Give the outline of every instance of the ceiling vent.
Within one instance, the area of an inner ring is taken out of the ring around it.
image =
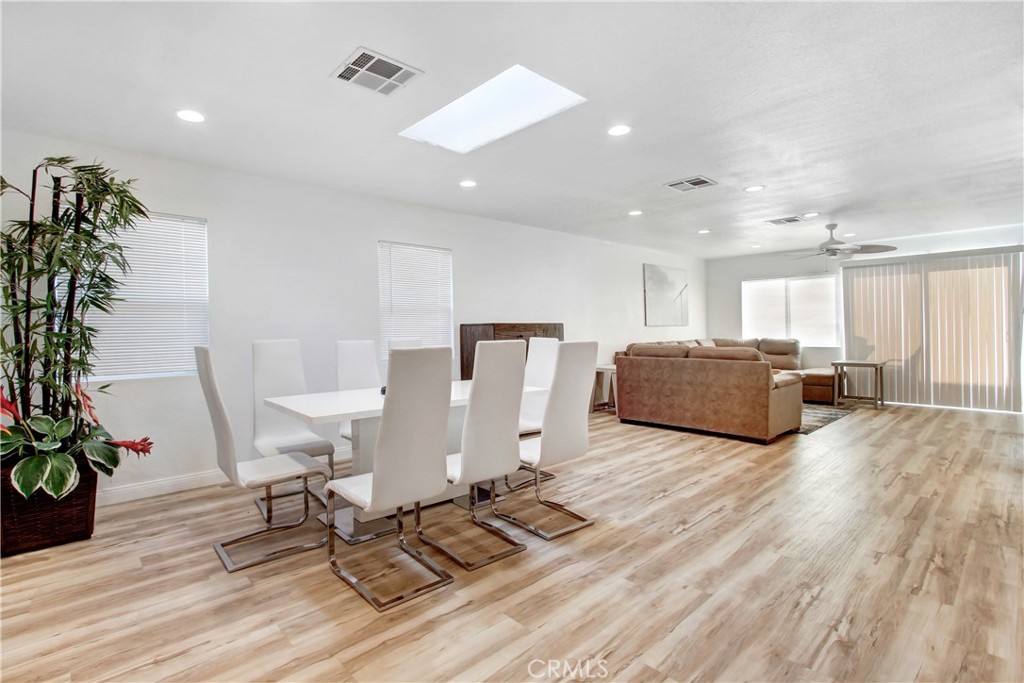
[[[330,75],[335,78],[368,88],[384,95],[388,95],[409,83],[415,76],[422,75],[422,71],[370,50],[360,47]]]
[[[702,176],[697,176],[686,179],[675,181],[666,184],[666,186],[672,189],[683,192],[710,186],[718,184],[717,182]]]
[[[786,225],[802,222],[804,222],[803,218],[796,216],[790,216],[766,221],[768,224],[777,226]]]

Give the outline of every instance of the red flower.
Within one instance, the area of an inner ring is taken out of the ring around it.
[[[80,382],[76,382],[75,389],[75,393],[84,409],[94,424],[98,426],[100,423],[94,409],[93,401],[82,388]]]
[[[1,391],[0,394],[0,415],[8,416],[12,418],[16,421],[21,421],[21,418],[18,412],[16,405],[5,397]]]
[[[109,444],[134,452],[139,455],[149,455],[153,444],[148,435],[140,440],[126,441],[108,441]]]

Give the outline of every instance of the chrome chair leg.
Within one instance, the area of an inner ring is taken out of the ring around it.
[[[396,513],[396,523],[399,547],[425,568],[439,578],[435,580],[404,592],[391,598],[383,599],[375,593],[363,582],[340,565],[336,553],[335,534],[329,531],[327,540],[329,565],[333,573],[356,591],[379,612],[389,609],[453,582],[453,577],[446,571],[418,550],[408,545],[404,533],[403,518],[403,507],[398,507]],[[327,521],[329,530],[333,530],[335,511],[335,493],[329,490],[327,500]],[[418,521],[419,513],[419,502],[415,506],[415,515]]]
[[[270,494],[270,486],[266,487],[268,499],[267,527],[226,541],[215,543],[213,547],[228,573],[260,564],[305,551],[322,547],[327,541],[326,537],[318,542],[282,548],[256,558],[242,562],[235,562],[226,548],[283,530],[294,529],[304,524],[309,515],[309,494],[304,494],[304,507],[302,517],[294,522],[276,525],[272,523],[273,515],[273,498]],[[302,481],[304,491],[308,480],[304,477]]]
[[[472,571],[496,561],[510,556],[525,550],[527,546],[518,542],[501,529],[481,520],[477,514],[477,485],[473,483],[470,487],[469,498],[469,510],[472,523],[476,526],[499,538],[512,547],[489,555],[477,560],[468,560],[440,542],[428,536],[423,532],[419,504],[417,503],[414,510],[414,518],[416,534],[421,541],[443,553],[467,571]],[[496,498],[495,482],[491,479],[490,488],[490,499],[493,506]]]
[[[262,518],[269,523],[272,518],[272,511],[273,501],[300,495],[304,492],[300,490],[288,491],[276,493],[272,493],[271,487],[267,487],[267,492],[263,495],[255,497],[253,501],[260,513]],[[325,505],[325,498],[314,489],[309,493],[317,500]]]
[[[533,478],[529,477],[515,484],[510,483],[510,475],[505,475],[504,480],[505,485],[509,492],[520,490],[527,487],[533,483]],[[546,481],[555,478],[555,474],[551,472],[539,469],[540,481]],[[536,469],[530,465],[521,464],[518,471],[524,471],[532,473],[536,473]]]
[[[575,519],[577,523],[552,532],[546,531],[510,515],[499,511],[493,498],[491,502],[491,508],[496,517],[520,527],[548,541],[558,538],[592,525],[593,521],[573,511],[561,504],[543,499],[540,494],[541,473],[539,468],[534,468],[534,491],[537,501],[542,505]]]

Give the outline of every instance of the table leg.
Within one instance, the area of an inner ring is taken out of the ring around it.
[[[616,416],[618,415],[617,398],[617,372],[611,372],[611,378],[609,400],[615,410]]]
[[[884,398],[884,371],[885,367],[880,365],[879,370],[879,391],[880,405],[884,407],[885,403]]]
[[[876,366],[874,370],[874,385],[873,390],[874,406],[876,410],[880,407],[881,386],[880,367]]]
[[[832,405],[837,406],[839,401],[841,376],[841,369],[837,366],[832,367],[834,371],[833,382],[833,396]]]

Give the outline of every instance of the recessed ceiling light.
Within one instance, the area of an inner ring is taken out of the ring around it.
[[[708,229],[701,229],[696,232],[699,234],[709,234],[711,231]]]
[[[608,130],[608,134],[611,136],[622,136],[627,134],[631,132],[631,127],[627,125],[615,125]]]
[[[644,213],[640,210],[632,210],[628,212],[629,217],[630,216],[639,216],[643,214]]]
[[[846,233],[841,236],[845,237],[855,237],[856,235],[856,233]]]
[[[585,98],[519,65],[515,65],[402,131],[401,136],[465,154],[585,102]]]
[[[459,182],[461,187],[466,188],[472,188],[477,186],[476,181],[468,179]]]
[[[749,192],[757,192],[765,189],[765,185],[753,185],[748,187],[744,188],[744,191]]]
[[[750,246],[752,247],[750,248],[757,249],[761,248],[761,245],[757,244],[755,244]]]
[[[179,119],[189,122],[196,123],[203,122],[205,119],[204,115],[194,110],[180,110],[175,113]]]
[[[807,218],[812,218],[820,216],[820,212],[810,212],[808,213],[802,214],[802,217]]]

